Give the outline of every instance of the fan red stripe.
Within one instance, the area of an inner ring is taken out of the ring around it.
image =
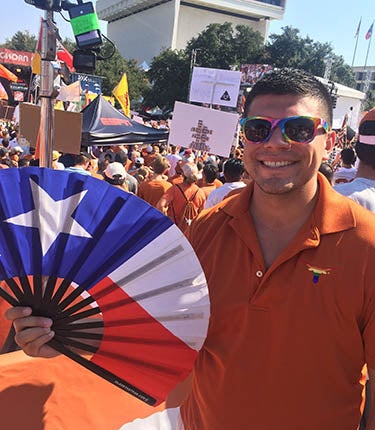
[[[130,297],[119,287],[110,290],[108,294],[102,295],[101,292],[114,282],[108,277],[90,289],[90,293],[102,310],[104,322],[104,333],[102,342],[98,350],[90,360],[158,399],[158,404],[163,400],[172,388],[189,374],[198,352],[191,348],[167,329],[141,306]],[[135,342],[115,342],[107,339],[107,335],[134,338]],[[117,308],[112,308],[110,312],[105,312],[105,307],[125,299],[129,300],[125,307]],[[116,326],[116,321],[122,321],[121,326]],[[141,323],[131,324],[135,320],[142,321]],[[139,341],[145,339],[144,343]]]

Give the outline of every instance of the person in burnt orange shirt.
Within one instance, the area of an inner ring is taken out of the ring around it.
[[[167,176],[166,176],[170,165],[167,159],[161,156],[156,157],[153,163],[153,174],[151,180],[142,182],[139,186],[138,192],[138,196],[150,204],[155,207],[160,199],[168,189],[172,187],[172,184],[166,180]]]
[[[160,199],[156,206],[160,211],[169,216],[174,223],[184,230],[185,226],[184,223],[181,224],[187,202],[187,201],[191,201],[199,213],[203,208],[206,200],[204,192],[196,185],[198,178],[198,170],[196,164],[189,162],[182,164],[183,178],[183,182],[179,184],[175,184],[170,188],[166,192]]]
[[[335,139],[332,130],[332,106],[329,92],[315,77],[302,71],[291,69],[280,69],[265,75],[256,83],[247,97],[242,125],[246,139],[243,160],[252,181],[241,193],[226,199],[211,209],[201,213],[192,225],[188,235],[204,269],[210,291],[211,317],[208,335],[194,368],[187,397],[177,414],[168,414],[175,420],[162,428],[193,430],[356,430],[359,424],[362,387],[359,382],[363,365],[367,362],[372,398],[375,393],[375,215],[335,191],[318,171],[321,161],[327,157]],[[14,322],[17,343],[30,355],[48,356],[54,352],[45,344],[54,334],[48,335],[49,319],[30,317],[31,309],[14,308],[7,311],[7,317]],[[147,419],[122,426],[123,430],[146,429]],[[372,399],[366,430],[375,430],[374,403]]]

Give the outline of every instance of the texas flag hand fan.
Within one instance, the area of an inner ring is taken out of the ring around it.
[[[52,347],[124,390],[152,406],[161,403],[176,384],[186,378],[206,337],[210,309],[206,282],[201,266],[190,245],[181,232],[169,219],[140,199],[100,180],[79,174],[42,168],[13,168],[0,170],[0,277],[1,283],[0,296],[14,306],[31,306],[35,315],[49,316],[53,321],[54,338],[49,343]]]

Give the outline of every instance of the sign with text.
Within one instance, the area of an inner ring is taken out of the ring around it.
[[[206,68],[194,67],[193,71],[189,98],[190,102],[197,102],[230,107],[236,107],[238,98],[241,76],[241,72],[227,70]]]
[[[0,48],[0,63],[7,64],[13,64],[21,66],[26,66],[30,67],[33,55],[33,53],[22,51],[18,51],[5,48]]]
[[[237,130],[238,118],[238,114],[221,111],[197,106],[180,102],[176,102],[174,107],[173,118],[171,122],[170,131],[168,142],[171,145],[181,146],[185,148],[191,148],[198,151],[206,152],[220,156],[227,157],[230,155],[231,148],[235,140],[235,134]]]

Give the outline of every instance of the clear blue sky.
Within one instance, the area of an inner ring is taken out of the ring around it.
[[[302,0],[287,0],[286,12],[282,21],[273,21],[270,25],[270,33],[282,33],[281,28],[288,25],[292,26],[300,30],[302,37],[309,36],[315,41],[331,43],[336,54],[342,55],[347,63],[351,65],[355,44],[354,36],[361,16],[362,16],[362,23],[359,36],[355,64],[360,66],[364,64],[366,54],[369,42],[365,40],[365,35],[375,17],[375,0],[316,0],[312,1]],[[22,0],[0,0],[1,16],[0,43],[4,42],[6,38],[9,38],[19,30],[28,30],[33,34],[37,35],[40,21],[39,17],[43,16],[44,12],[26,3]],[[70,24],[64,21],[59,14],[55,13],[56,21],[62,37],[74,39]],[[367,65],[375,65],[375,27],[374,29]],[[106,23],[102,22],[102,30],[105,34]],[[67,12],[63,12],[66,17]]]

